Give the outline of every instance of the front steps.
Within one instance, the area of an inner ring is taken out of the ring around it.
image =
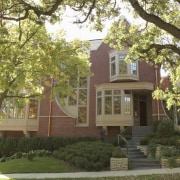
[[[146,135],[151,133],[153,132],[152,127],[148,126],[136,126],[132,128],[132,138],[129,142],[130,147],[129,147],[127,155],[130,161],[130,169],[147,169],[160,168],[160,164],[158,160],[148,158],[141,152],[140,151],[137,147],[139,144],[140,139]],[[127,153],[127,148],[125,147],[120,148],[125,152]]]

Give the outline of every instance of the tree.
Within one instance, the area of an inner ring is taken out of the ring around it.
[[[102,30],[103,26],[107,19],[112,19],[119,16],[121,12],[120,8],[122,4],[126,4],[127,9],[134,10],[135,14],[135,17],[145,20],[139,25],[128,25],[121,21],[114,22],[112,28],[110,29],[109,36],[105,39],[115,48],[121,49],[126,43],[130,48],[130,53],[127,59],[133,60],[133,59],[149,61],[155,64],[161,64],[166,69],[170,70],[170,78],[173,87],[172,90],[162,91],[155,91],[154,96],[157,98],[167,99],[169,109],[173,104],[180,105],[179,81],[180,77],[180,50],[179,46],[180,34],[180,16],[179,12],[180,4],[179,0],[118,0],[80,0],[76,1],[72,0],[40,0],[36,1],[30,0],[26,1],[22,0],[16,0],[12,1],[4,0],[0,4],[0,20],[1,26],[0,30],[1,38],[1,44],[5,42],[7,37],[9,24],[12,23],[11,25],[17,23],[17,38],[21,38],[26,31],[21,31],[21,25],[27,20],[37,24],[37,26],[43,26],[46,21],[55,22],[60,20],[67,7],[71,8],[75,13],[76,23],[81,23],[88,22],[92,23],[93,27],[98,30]]]
[[[141,23],[137,24],[129,24],[124,20],[119,20],[113,23],[105,42],[109,42],[112,47],[119,49],[123,48],[125,45],[130,47],[130,52],[126,59],[131,61],[134,59],[141,61],[151,62],[151,64],[159,64],[165,69],[169,71],[170,76],[170,80],[172,84],[172,88],[164,91],[158,88],[154,93],[154,98],[161,99],[166,99],[169,110],[173,105],[180,106],[180,48],[179,44],[180,36],[180,15],[179,11],[180,7],[180,0],[162,0],[158,1],[152,0],[125,0],[124,3],[128,3],[132,7],[134,11],[135,17],[142,19]]]
[[[8,23],[2,26],[1,27],[0,39],[1,43],[0,50],[0,106],[1,107],[4,100],[13,99],[15,103],[19,103],[30,98],[41,98],[45,95],[46,91],[51,91],[52,98],[58,91],[64,96],[69,94],[72,86],[68,83],[70,78],[72,83],[77,83],[78,77],[82,77],[90,75],[89,70],[88,54],[82,50],[82,42],[78,41],[71,42],[67,42],[62,38],[62,34],[58,34],[60,38],[56,37],[55,39],[51,37],[47,34],[44,26],[40,26],[31,21],[26,18],[21,25],[17,24],[10,24]],[[9,27],[7,32],[6,27]],[[48,87],[45,90],[44,86]]]
[[[29,1],[19,0],[3,0],[0,4],[0,55],[0,108],[2,107],[4,100],[8,100],[13,99],[13,103],[17,104],[21,104],[21,102],[30,98],[41,98],[45,95],[46,91],[51,92],[51,98],[58,92],[60,93],[62,97],[67,96],[71,91],[72,87],[78,83],[78,78],[90,75],[89,69],[90,65],[88,61],[88,55],[83,48],[87,46],[87,43],[83,43],[77,40],[72,42],[66,42],[62,33],[58,34],[55,38],[48,35],[45,28],[45,22],[49,21],[49,22],[54,23],[61,20],[61,17],[67,6],[71,7],[75,12],[81,13],[83,19],[77,19],[76,23],[84,23],[88,18],[92,21],[96,20],[101,24],[102,17],[106,17],[111,13],[115,14],[118,10],[112,10],[114,3],[108,3],[108,0],[98,2],[89,0],[89,1],[40,0],[36,1],[28,0]],[[106,4],[109,10],[104,11],[104,7]],[[100,30],[102,26],[98,26]],[[45,90],[44,86],[48,87]]]

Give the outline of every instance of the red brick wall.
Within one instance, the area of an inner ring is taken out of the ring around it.
[[[76,119],[71,118],[66,116],[60,109],[55,102],[52,105],[52,113],[50,131],[50,136],[93,136],[100,137],[101,128],[96,127],[95,121],[96,117],[96,94],[95,85],[103,83],[109,83],[109,52],[111,49],[105,44],[101,44],[98,50],[92,51],[90,55],[91,69],[94,75],[90,78],[90,82],[89,111],[89,127],[76,127]],[[39,130],[37,134],[39,136],[48,136],[48,127],[50,103],[48,99],[41,100],[41,106],[39,124]],[[154,67],[148,65],[144,62],[139,62],[139,81],[152,82],[155,84],[156,79],[155,76],[155,71]],[[110,135],[114,135],[115,130],[119,132],[119,127],[115,128],[116,129],[108,127]],[[156,111],[156,103],[153,104],[154,111]],[[158,75],[159,77],[159,72]]]

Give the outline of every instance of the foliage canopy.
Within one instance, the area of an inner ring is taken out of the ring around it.
[[[40,94],[43,92],[42,86],[38,85],[39,80],[46,79],[45,74],[52,78],[59,81],[54,88],[59,87],[64,95],[67,89],[66,84],[68,78],[75,77],[74,72],[78,69],[85,75],[89,66],[89,64],[84,60],[88,58],[81,48],[82,44],[79,42],[66,43],[64,39],[60,38],[55,40],[51,38],[46,32],[44,26],[46,21],[53,23],[59,21],[67,8],[75,12],[75,23],[83,23],[87,21],[97,30],[102,30],[103,26],[107,19],[112,19],[121,15],[121,6],[125,3],[124,7],[134,12],[135,18],[143,19],[143,22],[137,25],[126,24],[125,21],[117,20],[113,24],[106,39],[114,48],[121,49],[125,45],[130,46],[130,53],[127,59],[134,59],[146,61],[156,64],[161,64],[166,69],[170,71],[170,79],[172,83],[172,88],[168,89],[164,92],[159,90],[154,93],[155,98],[167,99],[169,109],[173,105],[180,105],[180,49],[179,45],[180,35],[180,15],[179,11],[180,7],[180,0],[114,0],[80,0],[76,1],[72,0],[40,0],[36,1],[28,0],[15,0],[11,1],[7,0],[3,0],[0,4],[0,40],[1,44],[0,49],[1,54],[0,79],[0,106],[4,98],[9,97],[20,96],[19,92],[25,87],[28,96]],[[58,37],[62,37],[61,33]]]

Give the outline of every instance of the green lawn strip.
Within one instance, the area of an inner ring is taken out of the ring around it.
[[[0,173],[2,174],[21,173],[56,173],[69,172],[73,172],[77,171],[73,168],[60,161],[50,157],[36,157],[31,161],[30,161],[26,159],[16,159],[4,162],[0,162]]]

